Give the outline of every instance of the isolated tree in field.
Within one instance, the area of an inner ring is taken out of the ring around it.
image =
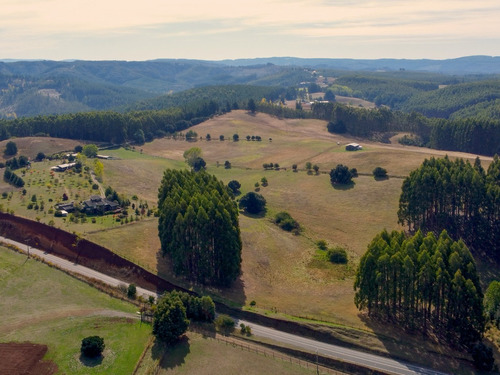
[[[4,152],[6,156],[11,156],[16,155],[18,151],[16,143],[12,141],[8,141],[6,145],[5,152]]]
[[[251,137],[250,135],[247,135],[246,138],[247,141],[250,141]]]
[[[233,141],[235,142],[239,141],[239,135],[237,134],[233,134]]]
[[[236,180],[232,180],[228,183],[228,187],[230,188],[234,195],[236,195],[240,193],[241,184]]]
[[[84,146],[82,150],[83,155],[84,155],[88,158],[93,158],[97,156],[98,151],[98,147],[94,144],[88,144]]]
[[[319,166],[316,164],[314,164],[313,167],[313,169],[316,175],[319,173]]]
[[[184,158],[186,163],[191,167],[193,167],[195,161],[202,156],[202,150],[198,147],[192,147],[184,152],[183,155]]]
[[[297,172],[297,164],[293,164],[292,167],[293,172]]]
[[[306,162],[305,167],[307,171],[308,174],[311,174],[312,164],[311,162]]]
[[[230,162],[226,160],[224,164],[225,169],[231,169],[231,164]]]
[[[210,141],[211,139],[211,135],[207,133],[206,138],[207,141]]]
[[[261,180],[261,185],[265,187],[268,186],[268,181],[266,177],[262,177]]]
[[[224,141],[225,138],[224,135],[220,135],[219,138],[220,141]]]
[[[153,334],[160,340],[168,344],[174,343],[181,335],[185,333],[189,325],[189,321],[186,315],[186,309],[178,295],[166,294],[159,299],[154,315],[153,324]]]
[[[387,170],[381,167],[376,167],[372,172],[375,179],[382,179],[387,178]]]
[[[335,168],[330,171],[330,180],[332,185],[338,185],[336,184],[345,185],[350,184],[352,181],[352,174],[347,166],[341,165],[343,164],[338,164]]]
[[[249,99],[247,109],[248,107],[248,109],[251,113],[255,113],[256,111],[256,104],[254,100],[255,99]]]
[[[239,207],[243,209],[247,212],[253,214],[258,214],[265,210],[266,201],[264,197],[260,194],[253,192],[249,192],[242,197],[239,202]]]
[[[101,355],[105,348],[104,339],[98,336],[90,336],[83,339],[81,343],[81,354],[89,358],[97,357]]]
[[[46,156],[45,155],[43,152],[39,152],[36,157],[35,159],[36,161],[40,161],[44,160]]]
[[[174,272],[202,284],[219,285],[229,286],[240,274],[241,256],[241,242],[238,218],[238,210],[226,186],[219,180],[203,171],[197,173],[188,171],[166,170],[159,189],[158,202],[159,220],[158,224],[162,253],[171,259]]]

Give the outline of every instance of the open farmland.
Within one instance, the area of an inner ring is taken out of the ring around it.
[[[245,350],[239,346],[209,338],[190,331],[174,348],[166,349],[155,343],[147,352],[136,375],[143,375],[154,373],[161,375],[175,375],[188,374],[192,375],[233,374],[257,375],[261,374],[292,375],[307,375],[317,374],[316,369],[311,363],[306,366],[304,361],[300,367],[295,358],[291,364],[289,357],[283,356],[273,358],[268,350],[264,356],[264,348],[258,348],[259,354],[255,352],[255,346],[251,346],[250,352],[247,348],[248,344],[243,343]],[[321,374],[327,373],[321,370]]]
[[[240,216],[243,250],[242,275],[231,288],[218,290],[211,288],[204,291],[234,306],[249,308],[251,300],[256,302],[255,310],[270,315],[323,320],[342,331],[342,326],[353,327],[359,330],[346,330],[342,339],[408,357],[422,343],[400,331],[387,331],[387,327],[365,319],[353,305],[353,276],[360,257],[373,236],[383,229],[399,229],[396,213],[403,178],[420,165],[424,159],[433,156],[467,157],[472,161],[476,155],[447,152],[390,144],[383,144],[327,133],[325,121],[311,120],[281,120],[262,114],[252,115],[244,111],[234,111],[191,128],[201,136],[211,135],[212,141],[200,140],[193,142],[163,138],[133,149],[106,150],[106,154],[114,156],[117,160],[103,160],[104,167],[103,186],[109,185],[128,196],[137,195],[137,202],[147,202],[152,208],[156,203],[157,190],[165,168],[186,168],[182,154],[190,147],[201,147],[209,171],[225,182],[235,179],[242,183],[242,194],[255,189],[255,183],[266,177],[270,185],[258,188],[268,201],[266,217]],[[56,219],[54,225],[79,234],[106,247],[173,282],[199,291],[199,286],[191,285],[173,275],[168,262],[159,255],[159,242],[157,234],[157,218],[143,216],[126,224],[109,217],[98,217],[94,224],[88,217],[85,223]],[[26,176],[37,173],[28,186],[25,199],[29,200],[33,194],[42,195],[48,209],[67,188],[74,198],[93,194],[87,175],[63,174],[57,187],[48,187],[50,163],[35,163]],[[332,188],[327,173],[340,162],[357,169],[360,175],[348,189]],[[334,265],[327,261],[324,252],[317,250],[314,243],[320,239],[326,240],[330,246],[339,245],[347,249],[349,265]],[[281,210],[287,210],[304,228],[300,236],[280,230],[270,219]],[[17,190],[0,204],[19,215],[35,218],[34,212],[21,203],[21,192]],[[386,168],[390,176],[388,180],[375,181],[370,173],[377,165]],[[346,152],[344,145],[351,142],[363,144],[363,151]],[[305,170],[306,161],[318,165],[320,174],[308,175]],[[280,170],[263,170],[262,163],[279,163]],[[247,135],[262,136],[262,142],[245,140]],[[426,349],[440,353],[442,349],[426,342]],[[38,212],[41,221],[47,223],[52,215]],[[226,159],[232,163],[232,169],[224,169]],[[297,163],[299,171],[295,174],[290,167]],[[427,360],[425,351],[420,351],[418,357]],[[389,345],[388,335],[399,341]],[[233,142],[232,137],[236,132],[241,140]],[[483,157],[483,167],[487,167],[489,159]],[[218,140],[220,135],[225,135],[225,141]]]
[[[330,134],[326,130],[325,122],[316,120],[279,120],[263,114],[251,115],[243,111],[235,111],[191,128],[201,136],[211,135],[212,141],[189,142],[164,138],[142,146],[142,153],[122,150],[110,151],[110,155],[119,156],[122,160],[104,161],[105,169],[104,181],[119,190],[151,201],[156,196],[163,168],[184,167],[182,153],[192,146],[201,147],[209,171],[227,183],[233,179],[240,181],[243,193],[254,190],[254,184],[265,176],[270,184],[259,189],[269,203],[266,217],[239,216],[243,242],[243,274],[232,289],[210,291],[237,305],[247,305],[254,300],[260,308],[290,315],[312,317],[366,329],[353,304],[352,277],[359,258],[374,235],[384,229],[400,229],[396,215],[402,179],[426,158],[447,154],[440,151],[374,143]],[[87,237],[138,263],[170,280],[183,283],[172,275],[166,261],[158,256],[159,241],[156,235],[156,220],[147,220],[110,230],[91,232]],[[351,189],[332,189],[327,172],[338,163],[357,168],[360,175]],[[324,238],[331,245],[341,245],[347,249],[351,262],[346,266],[335,266],[326,261],[324,255],[315,249],[314,241]],[[304,228],[302,235],[296,236],[281,230],[270,221],[273,215],[282,210],[288,211]],[[370,174],[377,165],[386,168],[391,178],[376,182]],[[361,143],[365,150],[356,152],[346,152],[343,145],[353,141]],[[319,165],[321,174],[309,175],[304,171],[306,161]],[[279,163],[281,170],[263,171],[262,164],[268,162]],[[259,135],[264,139],[260,142],[246,140],[246,135]],[[301,171],[294,174],[290,168],[295,162]],[[227,159],[233,167],[227,170],[222,166]],[[239,133],[239,142],[233,142],[231,136]],[[219,135],[224,135],[226,140],[220,142]]]
[[[44,359],[54,362],[62,373],[71,374],[120,374],[131,373],[143,349],[150,334],[150,326],[140,323],[135,317],[136,308],[131,304],[111,297],[57,270],[0,246],[0,287],[2,291],[2,298],[0,302],[0,341],[4,343],[29,341],[38,344],[47,345],[48,349]],[[80,345],[83,338],[92,335],[98,335],[104,338],[106,346],[103,357],[99,363],[89,362],[80,359]]]

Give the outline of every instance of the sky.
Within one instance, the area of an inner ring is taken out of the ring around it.
[[[72,59],[95,60],[145,60],[161,58],[180,58],[213,60],[283,56],[318,58],[354,58],[361,59],[398,58],[417,59],[421,58],[442,59],[474,55],[500,56],[500,0],[386,0],[382,1],[356,0],[164,0],[0,0],[0,59],[40,59],[57,60]]]

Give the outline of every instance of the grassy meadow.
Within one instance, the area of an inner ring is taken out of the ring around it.
[[[201,374],[205,375],[232,374],[257,375],[264,374],[287,375],[298,375],[317,374],[316,369],[311,366],[305,368],[298,365],[295,359],[293,364],[286,360],[265,356],[260,348],[260,354],[242,349],[233,345],[207,338],[197,333],[189,332],[183,340],[173,348],[167,350],[154,346],[148,350],[138,370],[137,375],[147,375],[151,374],[166,375],[176,375],[187,374],[194,375]]]
[[[259,186],[259,191],[267,200],[267,213],[265,217],[250,217],[241,213],[240,221],[243,243],[242,276],[231,290],[209,290],[227,301],[246,306],[252,301],[256,301],[258,307],[290,315],[305,316],[365,329],[367,324],[359,317],[353,302],[353,274],[360,257],[371,239],[383,229],[401,229],[397,222],[398,201],[403,178],[430,156],[444,156],[445,152],[398,145],[388,145],[329,134],[323,121],[294,119],[281,120],[262,114],[251,115],[243,111],[234,111],[191,128],[201,136],[211,135],[212,141],[201,140],[190,142],[165,138],[137,147],[135,152],[122,150],[108,152],[122,159],[105,161],[104,181],[117,189],[149,201],[155,199],[164,168],[184,168],[182,153],[190,147],[201,147],[208,171],[227,183],[234,178],[242,184],[242,194],[255,190],[255,183],[266,177],[268,181],[268,187]],[[156,235],[157,220],[144,220],[138,223],[110,230],[90,232],[87,237],[148,268],[168,279],[189,286],[171,274],[168,262],[158,256],[159,241]],[[351,188],[335,189],[330,185],[328,171],[338,164],[345,164],[361,173]],[[330,246],[339,245],[347,249],[350,261],[347,266],[331,265],[313,243],[324,238]],[[274,213],[287,210],[303,227],[302,235],[297,236],[281,230],[271,222]],[[391,178],[376,182],[370,174],[377,165],[386,168]],[[307,161],[320,166],[320,175],[308,175],[304,169]],[[345,152],[345,143],[360,142],[365,149],[357,152]],[[264,171],[262,163],[279,163],[281,169]],[[262,142],[245,140],[247,135],[260,135]],[[226,159],[232,163],[232,169],[224,169]],[[297,164],[299,169],[297,173],[291,171],[292,164]],[[238,134],[240,140],[233,143],[232,134]],[[467,154],[447,153],[453,155],[475,157]],[[224,135],[225,141],[219,141],[219,135]]]
[[[45,358],[56,363],[60,373],[73,374],[120,374],[131,373],[142,352],[151,332],[151,327],[132,318],[135,314],[136,309],[134,305],[111,297],[57,270],[0,246],[0,288],[2,292],[0,303],[0,337],[2,342],[21,342],[28,341],[49,346]],[[101,360],[89,362],[80,358],[80,347],[83,337],[98,335],[104,338],[106,347]]]
[[[254,309],[265,314],[321,320],[339,326],[352,327],[369,334],[377,333],[369,344],[383,349],[386,344],[384,334],[410,343],[413,339],[401,332],[392,332],[367,320],[355,307],[353,286],[354,272],[370,240],[382,230],[402,229],[397,221],[398,202],[403,179],[425,159],[434,156],[465,157],[472,161],[476,155],[403,146],[396,143],[385,144],[327,133],[325,121],[296,119],[280,120],[261,113],[253,115],[243,111],[234,111],[191,128],[204,138],[193,142],[164,138],[130,149],[107,150],[103,153],[114,156],[117,160],[103,160],[104,167],[103,186],[109,186],[128,196],[137,195],[139,202],[147,202],[150,207],[155,207],[159,185],[165,168],[186,168],[183,158],[184,151],[192,147],[200,147],[207,165],[207,171],[227,183],[233,179],[240,181],[242,194],[256,190],[255,183],[266,177],[269,186],[257,188],[267,201],[267,212],[265,216],[254,217],[240,213],[240,224],[243,246],[242,274],[231,289],[206,288],[204,292],[233,305],[249,308],[251,301],[257,302]],[[143,216],[127,224],[119,223],[111,216],[76,224],[62,219],[54,219],[55,225],[69,231],[75,231],[173,282],[200,291],[199,286],[192,285],[172,274],[168,261],[159,255],[160,246],[157,234],[157,218]],[[55,201],[68,188],[73,200],[93,193],[87,176],[68,175],[60,178],[58,186],[46,187],[50,180],[49,163],[33,163],[29,176],[33,176],[27,188],[26,201],[34,194],[42,195],[47,205],[49,197]],[[350,187],[332,188],[328,172],[339,163],[357,169],[360,175]],[[52,215],[27,210],[19,189],[0,202],[17,214],[48,222]],[[332,265],[314,244],[322,238],[331,246],[339,245],[345,248],[349,257],[348,265]],[[299,236],[283,231],[272,222],[273,215],[284,210],[301,224],[302,231]],[[377,181],[370,175],[376,166],[387,168],[389,179]],[[359,142],[364,150],[353,152],[345,152],[345,143]],[[306,162],[319,165],[319,175],[308,174],[305,169]],[[262,164],[271,162],[280,164],[280,170],[264,170]],[[411,357],[411,349],[398,349],[396,344],[391,350]],[[246,135],[260,136],[262,141],[246,141]],[[491,158],[483,157],[483,167],[487,168]],[[226,160],[233,164],[231,169],[223,168]],[[232,141],[233,134],[239,134],[239,142]],[[292,172],[292,164],[298,164],[298,172]],[[439,353],[440,349],[430,345],[428,349]],[[9,188],[1,181],[0,190]],[[205,140],[206,134],[211,134],[211,141]],[[218,139],[224,134],[224,142]]]

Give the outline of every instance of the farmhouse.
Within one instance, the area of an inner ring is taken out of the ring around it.
[[[354,151],[361,150],[362,148],[362,146],[356,143],[350,143],[345,146],[346,151]]]
[[[121,211],[120,206],[117,202],[113,202],[99,196],[95,195],[90,197],[90,199],[83,202],[83,210],[88,214],[103,214],[107,212],[116,212]]]
[[[68,163],[66,164],[62,164],[52,167],[51,166],[51,170],[58,172],[63,172],[74,167],[77,163]]]

